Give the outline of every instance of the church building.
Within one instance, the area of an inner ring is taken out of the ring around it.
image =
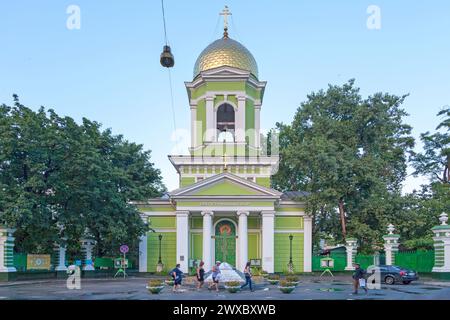
[[[271,177],[277,170],[279,157],[262,152],[260,133],[260,119],[266,82],[259,80],[258,67],[253,55],[240,43],[228,37],[227,19],[228,9],[221,14],[226,17],[223,37],[213,42],[202,51],[195,64],[192,81],[185,83],[190,109],[191,140],[190,155],[170,155],[169,159],[179,175],[179,188],[170,192],[163,197],[142,202],[134,202],[138,207],[144,220],[152,230],[141,238],[139,249],[139,272],[156,272],[158,265],[164,265],[163,270],[170,270],[179,262],[183,272],[189,272],[196,261],[204,260],[206,271],[210,270],[215,261],[226,262],[242,271],[247,261],[270,273],[288,271],[288,264],[297,272],[310,272],[312,257],[312,220],[304,211],[304,203],[295,200],[300,193],[295,191],[283,193],[271,188]]]

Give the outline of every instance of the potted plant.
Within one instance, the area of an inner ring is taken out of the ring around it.
[[[294,286],[294,287],[298,285],[299,281],[299,277],[294,275],[290,275],[285,277],[285,281],[287,282],[289,286]]]
[[[280,280],[280,276],[276,274],[272,274],[267,277],[267,281],[272,285],[274,285],[278,284],[279,280]]]
[[[228,281],[230,282],[226,282],[224,286],[225,286],[225,290],[226,289],[231,293],[235,293],[239,291],[241,286],[239,282],[237,281]]]
[[[164,281],[167,286],[173,286],[174,284],[174,279],[172,278],[168,278]]]
[[[288,294],[292,292],[295,288],[296,287],[290,284],[292,283],[285,281],[287,280],[282,280],[279,285],[278,287],[281,292]]]
[[[153,279],[151,280],[149,280],[147,285],[146,288],[153,294],[158,294],[163,290],[164,286],[163,282],[161,280]]]

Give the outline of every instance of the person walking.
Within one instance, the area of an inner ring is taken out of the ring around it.
[[[205,271],[203,265],[204,267],[204,263],[202,260],[199,264],[199,265],[196,270],[197,280],[197,290],[200,290],[204,283],[204,277]]]
[[[219,268],[220,264],[219,260],[218,262],[217,260],[216,265],[213,266],[212,271],[212,278],[213,282],[212,283],[209,287],[208,289],[211,290],[214,286],[215,288],[217,293],[219,290],[219,282],[221,273]]]
[[[180,269],[180,264],[177,264],[176,266],[170,273],[174,281],[173,292],[178,292],[176,291],[180,288],[182,281],[183,273]]]
[[[360,264],[356,263],[354,265],[355,269],[353,274],[352,276],[353,280],[354,290],[353,294],[358,294],[358,288],[361,287],[365,292],[367,295],[368,291],[366,286],[365,271],[365,270],[360,267]]]
[[[241,286],[241,290],[242,289],[248,285],[249,285],[249,289],[251,290],[251,292],[255,291],[253,289],[252,282],[251,265],[250,267],[251,263],[249,262],[247,262],[243,272],[244,272],[246,283]]]

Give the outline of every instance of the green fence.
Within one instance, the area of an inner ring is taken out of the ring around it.
[[[402,267],[414,270],[418,272],[431,272],[434,265],[434,251],[432,250],[426,251],[398,252],[395,257],[395,264]]]
[[[395,264],[404,268],[411,269],[420,272],[431,272],[434,265],[434,250],[428,251],[414,251],[398,252],[395,256]],[[333,271],[344,271],[346,264],[346,254],[333,254],[332,252],[331,256],[334,260],[334,266]],[[374,264],[374,255],[366,255],[358,254],[355,259],[356,262],[360,264],[363,269],[367,269],[369,266]],[[312,271],[324,271],[320,266],[320,260],[325,256],[313,256],[312,263]],[[380,264],[385,264],[385,257],[383,253],[379,257]]]

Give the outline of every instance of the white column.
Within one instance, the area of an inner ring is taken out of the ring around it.
[[[58,266],[54,269],[57,271],[66,271],[67,269],[67,267],[65,263],[66,255],[66,246],[62,244],[61,244],[57,246],[58,256]]]
[[[191,148],[195,148],[197,145],[197,105],[192,105],[190,106],[191,114]]]
[[[82,240],[82,248],[84,249],[85,253],[85,264],[82,270],[91,271],[95,270],[92,259],[92,250],[94,245],[94,241],[90,239],[86,239]],[[89,259],[91,262],[90,264],[86,264],[86,263]]]
[[[255,146],[256,148],[260,149],[261,145],[260,144],[260,115],[261,105],[255,105]],[[270,150],[265,151],[268,153],[269,151]],[[266,144],[267,146],[267,143]]]
[[[237,96],[238,104],[237,108],[237,112],[235,114],[235,141],[238,142],[245,142],[245,121],[246,97],[244,96]]]
[[[347,264],[345,268],[344,269],[350,271],[355,269],[353,265],[355,261],[356,252],[357,246],[357,240],[353,238],[347,238],[346,243]]]
[[[263,211],[262,214],[262,269],[270,273],[274,273],[274,225],[275,211]]]
[[[393,225],[391,224],[390,223],[387,229],[389,233],[389,234],[383,236],[384,242],[385,240],[384,246],[386,258],[386,265],[395,265],[395,255],[398,250],[398,241],[401,235],[393,234],[393,232],[395,229]]]
[[[214,98],[213,96],[209,96],[205,98],[206,102],[206,128],[205,141],[208,142],[212,142],[213,138],[216,128],[214,128]]]
[[[241,272],[243,271],[248,260],[248,227],[247,218],[250,212],[244,211],[238,211],[237,214],[239,218],[238,225],[238,234],[239,254],[237,266]]]
[[[188,264],[189,254],[189,222],[188,224],[189,211],[177,211],[176,214],[176,254],[177,264],[179,262],[181,271],[188,274],[188,270],[189,266]]]
[[[304,272],[312,272],[312,218],[308,216],[303,217],[304,225]]]
[[[203,217],[203,232],[202,239],[203,237],[202,255],[202,259],[204,263],[204,268],[207,273],[212,267],[212,238],[211,240],[212,232],[212,220],[213,212],[209,211],[205,211],[201,213]]]
[[[434,239],[435,259],[434,268],[433,266],[432,272],[439,272],[450,273],[450,225],[447,224],[448,219],[448,215],[445,213],[441,213],[439,220],[442,224],[432,228],[432,232],[434,233],[433,241]]]
[[[146,234],[140,237],[139,246],[139,272],[146,272],[148,271],[147,260],[148,249],[147,247],[148,241],[147,232]]]

